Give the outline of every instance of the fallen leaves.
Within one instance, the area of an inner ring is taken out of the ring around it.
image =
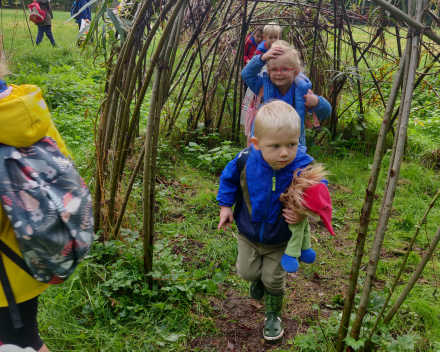
[[[251,327],[244,325],[246,324],[240,323],[238,324],[240,328],[244,329],[246,331],[251,331],[252,329]]]

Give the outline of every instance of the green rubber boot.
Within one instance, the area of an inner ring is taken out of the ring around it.
[[[250,289],[249,292],[252,299],[256,300],[260,300],[263,298],[264,294],[264,285],[260,278],[256,280],[252,281],[250,285]]]
[[[265,288],[265,322],[263,332],[264,339],[269,343],[277,343],[281,340],[284,333],[284,330],[281,318],[281,311],[283,300],[284,292],[276,294],[268,292]]]

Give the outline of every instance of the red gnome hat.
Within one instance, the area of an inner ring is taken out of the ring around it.
[[[325,225],[328,231],[334,236],[335,236],[331,223],[332,213],[332,209],[331,198],[328,190],[325,184],[319,183],[306,189],[303,194],[303,206],[310,210],[314,213],[318,214]]]

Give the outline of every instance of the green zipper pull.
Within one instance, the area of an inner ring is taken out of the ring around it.
[[[275,191],[276,189],[276,178],[277,177],[273,176],[272,181],[272,191]]]

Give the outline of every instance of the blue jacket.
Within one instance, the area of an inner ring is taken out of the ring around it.
[[[244,201],[240,210],[235,219],[239,231],[251,241],[267,244],[275,245],[289,240],[292,235],[284,218],[281,214],[282,204],[279,199],[280,195],[288,188],[292,181],[293,177],[293,172],[299,168],[303,168],[310,164],[313,160],[306,152],[306,147],[299,145],[296,157],[293,162],[280,170],[273,170],[269,164],[265,161],[260,151],[258,151],[251,147],[251,153],[246,164],[246,177],[252,211],[250,215],[248,209]],[[227,206],[232,207],[236,201],[237,191],[240,184],[240,177],[237,167],[237,160],[243,153],[239,153],[226,167],[222,172],[217,200],[221,206]]]
[[[260,72],[266,63],[260,59],[260,55],[256,55],[252,59],[244,68],[241,73],[242,78],[254,94],[258,94],[262,86],[264,86],[264,100],[267,101],[276,98],[275,90],[278,90],[276,86],[271,82],[269,75],[265,71],[262,76]],[[308,89],[312,89],[312,85],[309,79],[301,73],[297,77],[295,81],[296,86],[294,99],[295,101],[294,107],[301,119],[301,125],[300,144],[306,146],[305,131],[304,125],[306,112],[304,95],[307,95]],[[329,117],[331,113],[331,105],[325,98],[318,96],[319,100],[319,104],[312,109],[317,115],[319,120],[323,120]]]
[[[259,54],[263,54],[267,52],[268,50],[265,45],[266,41],[265,39],[264,41],[259,44],[256,50],[256,52],[259,52]]]
[[[85,19],[91,20],[91,8],[90,6],[86,8],[83,11],[75,17],[75,22],[79,24],[80,26],[81,22],[82,19],[87,20]],[[76,0],[77,4],[77,9],[79,10],[89,2],[89,0]]]

